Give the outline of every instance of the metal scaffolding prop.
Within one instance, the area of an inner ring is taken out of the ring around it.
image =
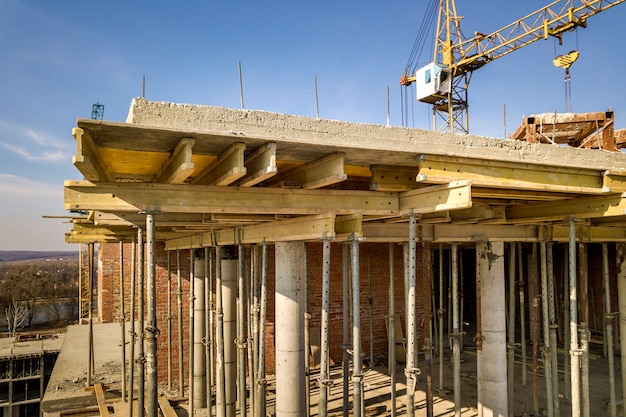
[[[328,402],[329,390],[331,385],[329,363],[329,306],[330,284],[330,241],[327,237],[322,240],[323,246],[322,275],[322,297],[321,320],[321,352],[319,381],[318,382],[320,390],[319,399],[319,417],[327,417],[328,413]]]
[[[157,325],[157,318],[156,311],[157,305],[156,296],[157,292],[156,287],[156,250],[155,227],[154,215],[151,213],[146,214],[147,272],[147,325],[145,331],[146,348],[147,404],[147,413],[148,417],[158,417],[158,372],[157,349],[157,339],[159,332]]]

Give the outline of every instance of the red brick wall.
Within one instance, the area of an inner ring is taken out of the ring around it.
[[[387,335],[385,319],[388,315],[389,295],[389,244],[362,242],[360,246],[360,310],[363,353],[369,355],[370,332],[369,305],[371,290],[372,322],[375,359],[381,359],[387,355]],[[168,270],[167,253],[159,243],[156,254],[157,306],[157,325],[160,331],[158,339],[158,354],[159,382],[161,386],[167,385],[168,340],[172,341],[171,345],[173,362],[172,368],[173,390],[178,388],[178,339],[177,324],[178,316],[177,295],[176,250],[170,253],[171,283],[171,312],[172,333],[168,335]],[[99,301],[100,317],[103,322],[119,321],[120,316],[119,267],[119,244],[103,244],[99,250]],[[330,356],[336,362],[340,362],[342,357],[343,329],[343,276],[342,244],[331,244],[330,321]],[[318,242],[308,243],[308,297],[311,328],[320,328],[321,307],[322,244]],[[424,249],[418,244],[417,260],[418,330],[421,348],[428,320],[424,320],[425,314],[430,312],[430,284],[424,271],[430,264],[428,257],[423,257]],[[268,373],[274,370],[274,246],[268,245],[268,287],[266,339],[266,359]],[[184,361],[183,372],[186,385],[188,380],[189,278],[190,250],[181,250],[181,277]],[[401,322],[405,327],[404,300],[404,273],[402,245],[394,244],[396,314],[401,318]],[[124,244],[124,282],[126,321],[130,318],[131,245]],[[245,255],[248,260],[250,251],[245,251]],[[251,264],[247,260],[247,269]]]

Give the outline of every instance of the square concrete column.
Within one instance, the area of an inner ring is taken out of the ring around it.
[[[306,416],[305,408],[304,337],[305,290],[306,281],[305,272],[306,255],[304,242],[276,243],[275,254],[276,287],[275,302],[275,329],[276,387],[276,417],[295,416]]]
[[[477,407],[482,411],[482,417],[508,417],[507,392],[507,355],[505,299],[504,246],[503,242],[481,242],[476,244],[477,271],[479,275],[478,279],[480,287],[481,299],[480,309],[482,342],[482,357],[488,360],[481,360],[478,371],[478,397],[480,402]]]

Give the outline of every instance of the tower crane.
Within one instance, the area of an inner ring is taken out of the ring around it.
[[[467,39],[462,36],[460,25],[462,17],[458,15],[454,0],[439,0],[434,55],[433,62],[410,73],[409,65],[400,80],[400,85],[407,86],[415,83],[418,101],[433,105],[434,127],[437,131],[437,118],[443,119],[445,123],[441,130],[447,126],[450,132],[469,133],[468,104],[468,88],[472,73],[488,63],[541,39],[557,38],[562,45],[562,35],[579,27],[586,27],[588,18],[594,15],[626,1],[626,0],[575,0],[561,0],[557,0],[530,14],[490,34],[475,32],[473,37]]]

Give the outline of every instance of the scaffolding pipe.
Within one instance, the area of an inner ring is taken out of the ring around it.
[[[407,417],[413,417],[415,414],[414,395],[416,390],[417,380],[419,373],[416,362],[417,327],[416,312],[416,216],[412,211],[409,215],[408,266],[408,270],[405,287],[407,288],[406,297],[406,312],[407,316],[406,325],[406,366],[405,370],[406,380],[406,399]]]
[[[177,322],[178,354],[179,388],[179,395],[182,399],[184,396],[183,351],[183,338],[182,333],[183,331],[182,314],[183,309],[182,304],[182,294],[183,296],[182,285],[181,260],[180,250],[176,249],[177,263]]]
[[[120,317],[121,339],[122,370],[122,374],[121,378],[122,382],[122,402],[126,401],[127,394],[126,379],[126,374],[127,370],[126,363],[126,355],[125,322],[125,314],[124,271],[123,241],[119,241],[119,258],[120,298]]]
[[[515,380],[514,375],[515,361],[514,357],[515,353],[515,290],[516,254],[516,243],[511,241],[509,250],[508,267],[509,293],[508,294],[508,342],[507,346],[508,354],[508,362],[507,366],[508,372],[507,376],[508,376],[507,384],[508,388],[508,412],[509,416],[514,416],[514,405],[513,401],[514,395],[514,384]]]
[[[352,287],[352,339],[353,353],[352,357],[353,369],[352,373],[353,387],[353,417],[361,417],[363,414],[364,401],[363,396],[363,376],[362,367],[361,344],[360,309],[360,286],[359,255],[359,242],[357,237],[353,233],[350,245],[351,249],[351,265]]]
[[[195,309],[196,285],[194,273],[194,265],[195,259],[194,250],[190,248],[189,253],[190,264],[189,267],[189,280],[190,284],[189,293],[189,335],[189,356],[188,367],[189,388],[188,411],[188,416],[193,417],[194,416],[195,406],[196,384],[194,372],[195,370],[196,349],[195,342]]]
[[[342,409],[343,413],[343,417],[349,417],[349,388],[350,366],[350,355],[349,351],[351,348],[350,323],[350,291],[349,248],[348,244],[343,244],[343,260],[342,277],[343,293],[343,343],[342,347],[343,353],[342,363],[343,367],[343,397],[343,405]]]
[[[389,243],[389,307],[389,349],[389,365],[388,365],[391,381],[391,417],[396,417],[396,378],[395,374],[396,362],[396,351],[395,300],[395,270],[394,247],[394,243]]]
[[[439,391],[444,392],[443,381],[444,376],[443,373],[444,366],[443,362],[444,352],[444,317],[445,313],[444,304],[444,285],[443,262],[443,247],[441,243],[439,246],[439,307],[438,311],[439,331],[439,341],[438,345],[439,351]]]
[[[217,417],[226,417],[225,386],[224,353],[224,329],[223,324],[222,297],[222,255],[220,246],[216,246],[215,250],[216,252],[216,323],[216,394],[216,413]]]
[[[452,300],[452,331],[451,336],[453,355],[453,361],[454,377],[453,375],[455,417],[461,417],[461,390],[460,367],[461,363],[460,358],[460,352],[459,339],[460,335],[459,326],[459,308],[458,285],[459,276],[458,275],[458,247],[456,243],[451,244],[451,266],[452,284],[451,288]]]
[[[374,338],[373,329],[373,301],[372,288],[371,265],[371,245],[372,244],[368,243],[367,261],[368,275],[368,307],[369,329],[369,366],[371,369],[374,365],[374,346],[373,342]]]
[[[222,248],[222,299],[223,324],[223,361],[224,369],[226,417],[232,417],[236,416],[237,398],[237,351],[236,347],[237,337],[237,269],[238,263],[237,259],[236,246],[228,246]]]
[[[258,246],[251,246],[249,256],[245,259],[249,259],[248,278],[249,285],[248,304],[248,347],[249,385],[250,407],[251,414],[254,416],[257,409],[257,397],[256,399],[257,383],[256,374],[258,366],[258,334],[259,330],[258,325],[258,312],[259,308],[258,301],[259,286],[258,267]]]
[[[564,352],[570,345],[570,332],[569,330],[570,316],[569,283],[569,257],[564,254],[562,283],[563,287],[563,322],[564,344]],[[571,393],[571,384],[570,361],[569,354],[563,355],[564,383],[564,398],[570,399]]]
[[[526,331],[525,294],[523,268],[523,254],[521,243],[518,247],[518,275],[519,279],[518,283],[520,308],[520,329],[522,364],[522,384],[527,385],[527,350]]]
[[[145,399],[145,362],[144,343],[145,334],[144,329],[145,325],[144,310],[145,291],[144,272],[144,244],[143,229],[138,227],[138,255],[137,259],[138,267],[138,340],[138,396],[138,417],[144,417],[145,409],[144,405]]]
[[[130,297],[130,304],[131,308],[130,313],[130,328],[129,332],[130,338],[130,350],[129,354],[130,358],[129,365],[128,383],[129,387],[128,412],[129,417],[133,417],[134,409],[133,405],[134,397],[134,380],[135,358],[135,344],[136,340],[135,325],[135,315],[136,307],[135,303],[136,299],[136,273],[137,269],[136,262],[136,242],[135,237],[133,234],[131,245],[131,281],[130,288],[131,292]]]
[[[626,398],[626,243],[622,242],[616,242],[616,264],[618,299],[620,347],[622,386],[622,392],[623,398]]]
[[[569,347],[571,374],[571,407],[572,417],[581,417],[580,390],[580,352],[578,344],[578,313],[577,309],[578,305],[577,282],[576,251],[576,227],[574,218],[570,218],[569,225],[569,281],[570,325],[570,347]]]
[[[172,390],[172,321],[171,296],[172,287],[171,286],[171,252],[167,250],[167,359],[168,391]]]
[[[267,244],[264,240],[262,243],[261,266],[261,280],[259,300],[259,333],[257,375],[256,379],[257,383],[256,387],[257,391],[256,397],[256,410],[255,417],[266,417],[266,390],[267,384],[265,372],[265,349],[266,325],[267,303],[267,269],[268,263]]]
[[[155,222],[153,213],[147,213],[146,218],[147,246],[147,323],[145,339],[146,339],[146,353],[147,399],[147,413],[148,417],[157,417],[159,412],[158,401],[158,371],[157,348],[157,339],[159,332],[157,322],[156,261],[156,253]]]
[[[551,367],[552,391],[552,405],[554,416],[560,417],[559,388],[557,336],[558,326],[556,316],[554,281],[553,247],[551,243],[547,243],[547,278],[549,329],[549,347]]]
[[[194,393],[193,396],[193,409],[204,408],[207,406],[206,398],[206,348],[205,344],[207,336],[206,331],[206,287],[205,283],[206,277],[206,258],[198,256],[194,258],[193,279],[193,296],[192,300],[193,308],[190,310],[193,312],[190,318],[193,323],[193,339],[191,339],[193,346],[193,366],[190,366],[192,372]]]
[[[244,280],[244,254],[243,245],[239,244],[237,248],[238,255],[237,260],[237,277],[238,281],[237,286],[238,290],[237,301],[237,312],[236,317],[237,337],[236,341],[237,351],[237,368],[238,384],[237,382],[240,415],[245,416],[247,413],[247,400],[246,377],[246,345],[247,341],[244,323],[245,309],[244,299],[245,295]]]
[[[319,405],[319,417],[327,417],[328,413],[328,400],[330,384],[329,371],[329,303],[330,281],[330,240],[326,237],[322,239],[323,246],[322,277],[322,295],[321,318],[321,350],[320,367],[319,386],[320,390]]]
[[[607,353],[608,357],[609,373],[609,393],[610,397],[609,406],[611,417],[617,417],[615,380],[614,359],[613,332],[613,314],[611,310],[611,296],[609,274],[608,249],[607,243],[602,243],[602,268],[605,302],[605,327],[606,337],[605,344],[608,349]]]
[[[545,372],[544,375],[545,380],[547,417],[554,417],[553,393],[552,366],[550,340],[550,331],[549,322],[550,316],[548,286],[548,278],[547,242],[543,241],[540,244],[541,285],[542,316],[543,328],[543,336],[544,340],[543,359]]]
[[[589,327],[590,327],[589,312],[588,277],[587,251],[584,243],[579,243],[580,295],[580,327],[579,329],[582,355],[581,356],[581,399],[582,403],[581,407],[583,417],[590,417],[590,403],[589,380],[589,340],[590,336]]]
[[[310,391],[310,355],[311,351],[310,332],[310,320],[311,316],[309,312],[308,271],[308,262],[305,261],[304,268],[304,275],[305,279],[304,292],[304,338],[303,361],[304,365],[305,389],[305,416],[310,417],[311,402]],[[304,259],[308,261],[308,251],[307,244],[304,242]]]
[[[89,340],[88,365],[88,374],[87,385],[91,387],[94,373],[94,359],[93,326],[93,310],[92,306],[93,302],[93,272],[94,266],[93,262],[94,252],[94,243],[88,243],[88,254],[89,258],[88,263],[88,292],[89,292],[88,296],[89,304],[88,309],[89,313],[88,316],[89,320],[88,335]]]
[[[433,324],[432,305],[427,305],[425,309],[425,321],[428,328],[428,336],[424,339],[426,378],[426,399],[427,417],[433,417],[434,409],[432,374],[433,340]],[[428,302],[432,302],[432,281],[433,277],[432,264],[432,247],[430,242],[422,242],[422,266],[421,271],[424,282],[428,282],[427,291],[423,298]]]
[[[539,414],[539,395],[538,391],[539,367],[538,349],[539,329],[539,302],[537,268],[537,247],[535,243],[532,243],[532,250],[529,268],[529,297],[531,297],[531,331],[532,353],[532,368],[533,390],[533,404],[535,416]]]
[[[213,343],[212,328],[212,317],[213,313],[212,308],[212,296],[213,290],[212,286],[213,272],[213,264],[209,247],[204,247],[205,283],[205,294],[204,294],[206,314],[205,323],[205,337],[203,341],[205,348],[206,378],[206,385],[205,392],[207,412],[208,417],[213,417],[213,408],[212,391],[213,380],[212,347]]]

